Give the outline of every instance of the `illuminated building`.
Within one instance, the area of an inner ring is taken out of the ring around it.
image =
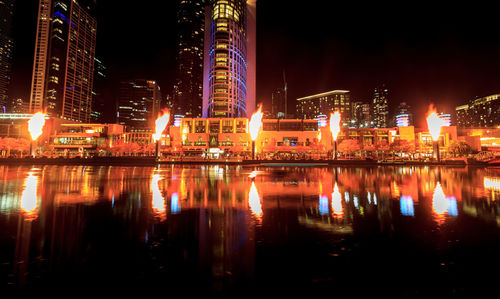
[[[350,91],[344,90],[334,90],[331,91],[304,97],[297,99],[297,118],[304,119],[314,119],[321,115],[330,115],[331,112],[336,111],[340,111],[344,125],[348,125],[348,124],[352,117]]]
[[[133,128],[147,128],[152,129],[154,126],[154,122],[160,109],[160,103],[161,99],[160,88],[155,80],[138,79],[119,82],[120,86],[117,117],[118,123]]]
[[[92,92],[94,75],[94,64],[96,41],[96,30],[97,24],[93,13],[94,1],[88,0],[40,0],[39,5],[33,70],[30,103],[30,112],[46,111],[49,116],[79,122],[89,122],[91,115]]]
[[[15,98],[17,99],[12,99],[10,102],[10,112],[14,114],[27,113],[29,110],[29,103],[28,103],[24,101],[20,98]]]
[[[443,126],[451,126],[452,122],[451,117],[451,115],[446,113],[439,113],[438,116],[443,122]]]
[[[413,114],[410,106],[405,102],[401,102],[396,109],[394,118],[393,119],[393,125],[396,126],[400,127],[405,126],[410,126],[414,125],[413,118]]]
[[[205,12],[205,26],[203,88],[203,117],[250,117],[255,110],[256,66],[256,0],[210,0]]]
[[[2,0],[0,3],[0,113],[4,113],[9,110],[8,103],[8,89],[10,81],[12,62],[12,55],[14,43],[11,34],[11,26],[15,0]]]
[[[93,95],[91,114],[91,118],[92,122],[97,123],[114,122],[115,120],[110,114],[114,114],[116,110],[115,105],[107,99],[104,95],[106,79],[107,79],[107,68],[99,59],[95,58],[94,73],[94,83],[92,97]]]
[[[456,107],[456,114],[457,126],[462,127],[476,128],[481,127],[488,127],[490,128],[500,126],[500,93],[488,96],[474,99],[467,104]]]
[[[271,99],[271,118],[286,118],[287,113],[287,109],[286,100],[287,102],[286,93],[286,87],[284,88],[276,89],[276,90],[272,92]]]
[[[177,36],[178,42],[177,47],[177,75],[173,95],[174,99],[175,113],[183,115],[187,117],[201,117],[202,113],[203,77],[203,60],[205,20],[205,6],[207,1],[203,0],[179,0],[177,3]]]
[[[374,96],[372,105],[373,113],[372,112],[373,117],[374,127],[379,128],[386,128],[388,125],[388,90],[383,84],[383,86],[375,88],[374,92]]]
[[[365,128],[371,127],[371,110],[370,105],[369,103],[359,102],[354,102],[352,106],[352,109],[353,117],[351,121],[350,127],[354,127]]]

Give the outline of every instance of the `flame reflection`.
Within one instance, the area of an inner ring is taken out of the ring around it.
[[[337,183],[335,183],[334,190],[332,194],[332,201],[331,203],[332,209],[334,216],[339,216],[339,217],[343,215],[342,199],[341,194],[339,191],[339,189]]]
[[[457,216],[458,212],[456,199],[454,196],[446,197],[440,182],[437,182],[435,189],[434,189],[432,205],[433,211],[437,217],[438,223],[442,223],[445,219],[446,215]]]
[[[260,224],[261,220],[262,221],[263,212],[260,197],[256,187],[254,181],[252,181],[250,189],[248,196],[248,203],[252,213]]]
[[[165,197],[163,196],[161,191],[159,187],[159,181],[161,180],[161,176],[158,174],[153,174],[150,187],[152,195],[152,202],[153,214],[157,217],[162,221],[166,220],[166,204]]]
[[[37,186],[38,188],[38,177],[33,174],[33,172],[30,172],[24,182],[22,195],[20,201],[20,206],[23,213],[28,218],[33,219],[37,217],[38,207]]]

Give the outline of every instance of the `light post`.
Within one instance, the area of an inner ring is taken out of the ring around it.
[[[33,115],[28,121],[28,130],[30,134],[32,140],[30,143],[30,155],[33,157],[37,156],[36,155],[36,144],[35,147],[33,145],[39,137],[40,136],[41,136],[43,132],[43,128],[45,124],[45,116],[47,115],[41,112],[38,112]]]
[[[341,118],[340,114],[337,110],[335,113],[331,113],[330,118],[330,130],[332,134],[333,146],[333,159],[336,160],[337,158],[337,141],[338,135],[340,132],[340,122]]]
[[[161,115],[156,119],[155,124],[155,133],[151,135],[153,139],[156,144],[155,145],[155,156],[158,160],[159,156],[159,141],[163,132],[166,128],[170,119],[170,113],[168,109],[165,109]]]
[[[429,112],[428,111],[427,121],[429,133],[430,133],[433,141],[433,156],[435,156],[437,160],[437,162],[440,162],[439,143],[439,138],[441,131],[441,127],[443,126],[443,122],[441,118],[440,119],[436,112],[431,108]]]
[[[262,110],[261,112],[262,106],[259,106],[258,110],[252,115],[249,124],[249,131],[252,142],[252,160],[255,160],[255,142],[258,137],[258,136],[263,125],[262,121],[263,115]]]

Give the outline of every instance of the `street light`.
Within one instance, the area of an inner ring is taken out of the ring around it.
[[[260,105],[258,109],[251,117],[249,124],[249,131],[252,142],[252,160],[255,160],[255,141],[258,137],[261,128],[262,128],[263,124],[262,122],[263,114],[261,110],[262,106]]]
[[[427,120],[428,127],[429,133],[430,133],[433,140],[433,149],[434,155],[436,158],[438,162],[440,162],[439,143],[439,138],[441,131],[441,127],[443,126],[443,122],[442,120],[437,114],[433,106],[431,106],[428,113]]]
[[[45,124],[45,116],[47,115],[41,112],[39,112],[35,114],[28,120],[28,130],[31,136],[32,141],[30,144],[30,155],[35,158],[35,152],[33,147],[33,143],[35,143],[37,139],[41,136],[43,132],[43,128]]]
[[[159,156],[159,141],[163,132],[166,128],[168,124],[170,117],[170,113],[168,109],[164,109],[162,114],[156,119],[155,124],[155,133],[151,135],[156,144],[155,155],[156,158],[160,157]]]
[[[337,158],[337,141],[338,135],[340,132],[340,122],[341,118],[340,114],[337,110],[335,113],[331,113],[330,118],[330,130],[332,134],[332,138],[334,142],[334,150],[333,159],[336,160]]]

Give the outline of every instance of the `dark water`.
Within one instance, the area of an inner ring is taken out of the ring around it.
[[[79,297],[99,297],[109,294],[131,297],[138,292],[143,295],[167,297],[173,294],[186,295],[215,293],[234,296],[295,295],[301,293],[356,296],[392,295],[397,297],[412,296],[474,296],[498,293],[498,272],[500,268],[500,213],[498,201],[500,196],[500,169],[482,169],[403,167],[354,168],[288,167],[255,168],[215,166],[164,167],[159,169],[144,167],[108,167],[62,166],[27,167],[0,166],[0,294],[40,297],[64,296]],[[253,182],[248,176],[254,170],[259,171]]]

